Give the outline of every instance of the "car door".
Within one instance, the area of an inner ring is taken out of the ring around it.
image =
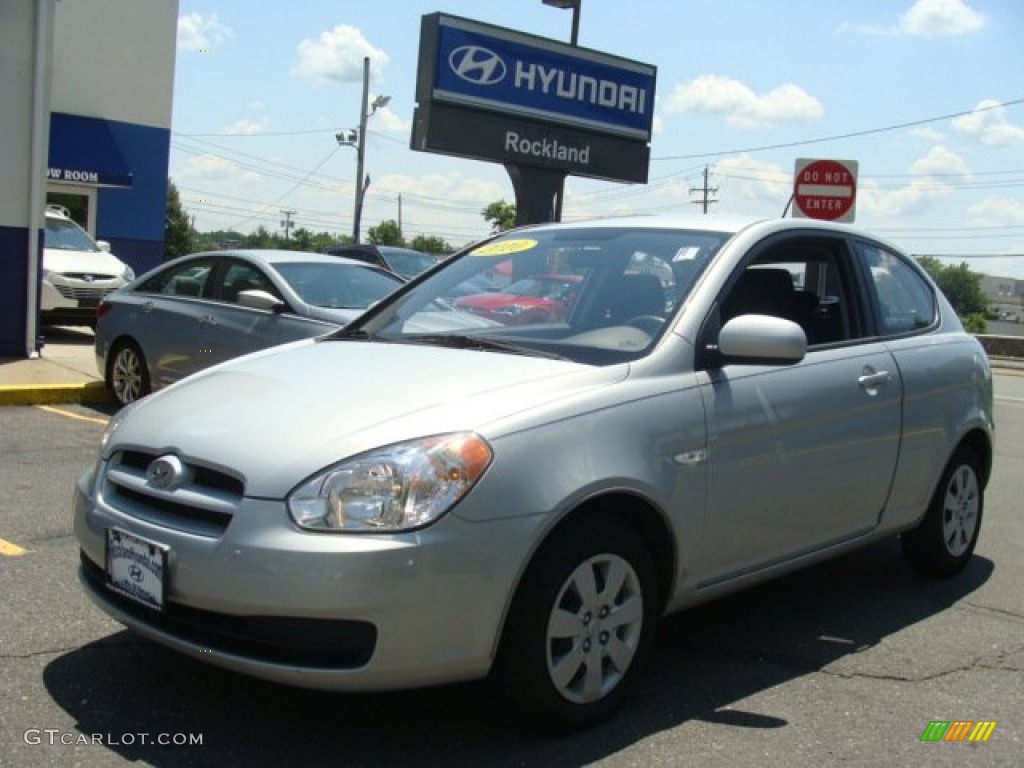
[[[207,316],[199,321],[204,327],[203,336],[209,341],[204,351],[208,366],[278,344],[282,341],[280,337],[278,315],[272,311],[243,306],[238,301],[238,294],[246,290],[259,290],[264,291],[283,301],[280,293],[259,265],[242,259],[227,257],[219,261],[213,280],[213,296],[216,300]]]
[[[901,438],[901,375],[891,354],[872,329],[853,256],[844,238],[819,235],[776,239],[758,249],[720,300],[720,323],[737,314],[771,314],[800,323],[810,340],[806,357],[794,365],[709,364],[700,374],[708,422],[710,491],[702,567],[702,587],[752,572],[866,533],[877,524],[891,487]],[[750,271],[772,272],[772,281],[756,274],[762,287],[744,298],[742,287]],[[793,295],[779,301],[769,300],[767,283],[774,282]]]
[[[202,321],[210,312],[213,303],[209,297],[210,281],[216,260],[212,255],[184,261],[158,273],[142,284],[135,293],[131,314],[121,325],[140,346],[153,371],[154,386],[158,388],[177,380],[207,365],[205,350],[210,347]]]

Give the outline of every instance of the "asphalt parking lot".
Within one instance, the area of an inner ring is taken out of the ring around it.
[[[529,732],[508,717],[506,703],[481,684],[377,695],[335,695],[280,687],[207,667],[136,638],[92,606],[78,588],[68,505],[73,478],[90,463],[111,404],[0,407],[0,593],[0,669],[6,694],[0,698],[0,766],[123,765],[189,766],[284,763],[357,766],[531,766],[568,765],[635,766],[1012,766],[1020,764],[1024,646],[1024,572],[1019,543],[1024,532],[1018,502],[1024,492],[1024,376],[1003,370],[996,381],[997,458],[977,555],[959,579],[925,582],[905,566],[896,541],[882,542],[858,553],[671,618],[662,626],[653,662],[641,686],[618,717],[601,728],[557,739]],[[935,720],[996,723],[985,742],[922,742],[922,736]]]

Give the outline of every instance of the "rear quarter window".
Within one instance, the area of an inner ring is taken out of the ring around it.
[[[937,321],[937,306],[935,294],[930,285],[912,265],[903,257],[877,245],[866,243],[858,243],[858,251],[867,268],[877,308],[879,331],[882,335],[899,335],[931,327]]]

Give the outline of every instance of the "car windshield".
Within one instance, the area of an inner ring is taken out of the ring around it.
[[[390,269],[400,275],[407,277],[415,276],[435,265],[435,261],[427,255],[414,250],[388,249],[381,248],[382,254]]]
[[[452,257],[443,268],[384,304],[338,335],[393,342],[466,344],[466,338],[481,342],[479,349],[509,348],[594,364],[605,364],[637,358],[651,349],[713,255],[731,235],[727,233],[688,230],[593,227],[526,230],[512,233]]]
[[[364,309],[387,296],[403,284],[401,280],[379,269],[355,264],[335,263],[277,263],[273,267],[306,304],[329,308]]]
[[[64,219],[47,216],[46,221],[45,247],[51,249],[96,252],[100,250],[97,245],[87,233],[71,220]]]

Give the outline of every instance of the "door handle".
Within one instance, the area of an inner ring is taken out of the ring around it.
[[[154,310],[155,306],[153,301],[146,301],[140,305],[140,308],[143,313],[149,313]]]
[[[206,315],[199,318],[198,319],[199,324],[207,326],[213,326],[217,324],[217,319],[211,314]]]
[[[893,378],[892,374],[887,371],[876,371],[872,366],[865,366],[860,377],[858,379],[858,385],[869,394],[874,395],[878,393],[878,388],[890,382]]]

